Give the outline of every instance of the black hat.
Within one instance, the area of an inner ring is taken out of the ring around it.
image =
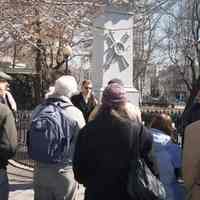
[[[12,77],[9,75],[1,71],[0,72],[0,80],[4,80],[8,81],[12,80]]]

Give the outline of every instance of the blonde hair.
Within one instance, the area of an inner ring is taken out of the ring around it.
[[[120,106],[116,109],[112,109],[111,112],[111,114],[119,118],[125,118],[135,122],[142,122],[141,117],[141,113],[140,108],[128,102],[126,102],[126,103]],[[93,110],[90,114],[88,121],[90,121],[94,120],[99,113],[102,109],[102,105],[98,104]]]

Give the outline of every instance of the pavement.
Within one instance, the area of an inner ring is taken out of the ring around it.
[[[33,179],[33,173],[31,169],[14,162],[15,163],[11,162],[11,164],[9,164],[7,169],[8,173],[10,187],[9,200],[33,200],[33,194],[34,196],[33,187],[33,183],[32,185]]]
[[[33,200],[34,195],[33,188],[33,170],[30,168],[20,164],[12,160],[10,160],[9,163],[10,163],[7,168],[9,181],[10,189],[9,196],[9,200]],[[80,184],[79,186],[79,190],[77,199],[79,200],[83,200],[84,198],[84,189]]]

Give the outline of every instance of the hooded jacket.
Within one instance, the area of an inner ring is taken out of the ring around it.
[[[164,185],[166,192],[167,196],[167,200],[176,200],[183,199],[179,197],[183,195],[182,193],[181,188],[178,187],[175,174],[175,169],[177,168],[181,168],[181,148],[176,144],[172,143],[171,138],[171,137],[167,135],[163,132],[157,129],[152,128],[151,130],[153,135],[153,148],[157,161],[160,178],[161,181]]]

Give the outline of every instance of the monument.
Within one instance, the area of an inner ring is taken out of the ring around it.
[[[107,84],[109,80],[114,78],[118,78],[122,80],[125,86],[126,90],[128,94],[128,99],[136,105],[140,104],[139,103],[139,94],[137,90],[133,87],[133,52],[133,14],[131,11],[133,4],[131,0],[108,0],[107,5],[103,14],[97,17],[94,22],[94,28],[93,32],[94,36],[93,48],[92,57],[91,78],[93,82],[94,90],[96,96],[100,98],[103,90]]]

